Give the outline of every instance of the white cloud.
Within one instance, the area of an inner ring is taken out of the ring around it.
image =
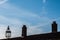
[[[5,37],[5,34],[4,36],[6,28],[4,24],[3,26],[1,23],[0,28],[0,39]]]
[[[0,38],[5,38],[5,32],[8,25],[11,27],[12,33],[14,35],[12,37],[14,37],[14,36],[21,36],[19,35],[21,32],[18,31],[21,31],[20,29],[22,28],[19,27],[21,26],[21,22],[19,20],[5,17],[7,17],[0,15],[0,32],[2,33],[0,35],[2,35],[2,36],[0,36]],[[20,25],[20,26],[17,25]],[[14,34],[14,33],[16,33]],[[19,22],[20,22],[20,23]],[[19,33],[18,33],[19,32]],[[18,34],[17,34],[18,33]]]
[[[27,35],[29,35],[40,34],[44,31],[43,30],[42,28],[38,28],[38,26],[31,26],[27,27]]]
[[[4,14],[2,15],[0,15],[0,24],[5,25],[10,25],[12,32],[12,37],[21,36],[21,32],[22,24],[26,24],[28,28],[28,35],[41,33],[45,31],[40,27],[42,26],[46,26],[45,25],[49,24],[50,20],[49,18],[45,17],[46,16],[41,17],[38,15],[34,13],[28,11],[21,8],[18,8],[10,4],[6,4],[8,3],[1,5],[0,4],[0,8],[4,10],[0,10],[1,11],[3,12],[0,12],[0,13]],[[5,26],[0,30],[4,30],[2,29],[6,30],[3,28],[7,28]],[[4,33],[4,31],[3,31],[1,35],[5,34]],[[19,18],[14,18],[17,16]],[[34,21],[35,25],[33,25],[33,23]],[[7,16],[3,16],[5,15],[9,15]],[[38,28],[39,26],[40,28]],[[12,16],[14,17],[11,17]]]
[[[1,5],[7,2],[9,0],[0,0],[0,5]]]
[[[32,35],[32,34],[39,34],[39,33],[43,33],[44,32],[44,29],[40,27],[45,27],[45,25],[49,25],[51,21],[52,22],[52,20],[51,19],[43,15],[42,17],[40,15],[33,13],[22,8],[18,8],[15,6],[8,3],[5,3],[6,4],[0,5],[0,10],[1,12],[0,13],[1,15],[0,15],[0,32],[1,34],[0,35],[2,35],[2,36],[0,36],[0,38],[5,38],[5,34],[4,33],[5,33],[5,30],[6,30],[7,26],[10,25],[10,27],[12,31],[12,37],[17,37],[17,36],[21,36],[21,30],[22,30],[22,26],[23,24],[26,24],[28,29],[27,29],[28,30],[28,35]],[[45,13],[46,12],[44,8],[43,9],[42,11],[44,11],[42,13],[44,12]],[[44,3],[46,2],[46,0],[43,0]],[[35,23],[35,25],[33,25]],[[33,23],[33,22],[35,22]]]

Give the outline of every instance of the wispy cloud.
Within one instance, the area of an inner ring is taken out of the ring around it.
[[[21,36],[21,32],[22,28],[21,30],[23,24],[26,24],[28,29],[28,35],[41,33],[44,32],[44,29],[41,28],[43,26],[43,27],[51,22],[50,18],[46,17],[47,16],[42,16],[42,17],[39,15],[32,12],[26,10],[22,8],[18,8],[15,6],[11,4],[7,3],[6,4],[0,5],[0,8],[3,10],[0,10],[1,11],[0,14],[1,14],[0,17],[0,24],[4,26],[5,27],[3,27],[0,29],[4,31],[0,31],[2,34],[0,35],[2,35],[6,32],[3,30],[6,30],[7,26],[10,25],[12,32],[12,37]],[[6,28],[5,26],[6,24]],[[4,36],[3,35],[3,37],[4,37]],[[39,27],[40,27],[40,28],[39,28]]]
[[[1,5],[7,2],[9,0],[0,0],[0,5]]]

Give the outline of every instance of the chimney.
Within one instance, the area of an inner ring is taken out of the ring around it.
[[[57,31],[57,25],[56,21],[53,21],[52,26],[52,33],[56,33]]]
[[[23,25],[22,30],[22,37],[26,37],[27,35],[27,29],[26,25]]]

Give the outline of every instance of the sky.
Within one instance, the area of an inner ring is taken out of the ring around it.
[[[53,21],[57,21],[56,22],[58,25],[58,31],[60,31],[60,26],[59,28],[60,24],[60,0],[0,0],[0,39],[5,38],[7,38],[5,36],[5,32],[9,24],[10,28],[10,29],[12,33],[11,37],[21,37],[22,31],[22,26],[25,25],[27,26],[27,35],[32,35],[36,34],[47,33],[51,32],[51,25]]]

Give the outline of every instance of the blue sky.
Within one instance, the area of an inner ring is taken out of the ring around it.
[[[27,30],[29,36],[30,35],[43,33],[46,33],[51,32],[51,23],[55,20],[58,24],[58,31],[60,31],[60,26],[59,28],[60,24],[60,0],[2,0],[4,1],[0,1],[0,34],[1,32],[0,36],[1,35],[3,36],[1,37],[0,38],[5,38],[5,32],[8,25],[9,25],[11,30],[12,30],[12,37],[17,37],[21,36],[21,30],[23,29],[21,29],[24,23],[27,27],[28,32]]]

